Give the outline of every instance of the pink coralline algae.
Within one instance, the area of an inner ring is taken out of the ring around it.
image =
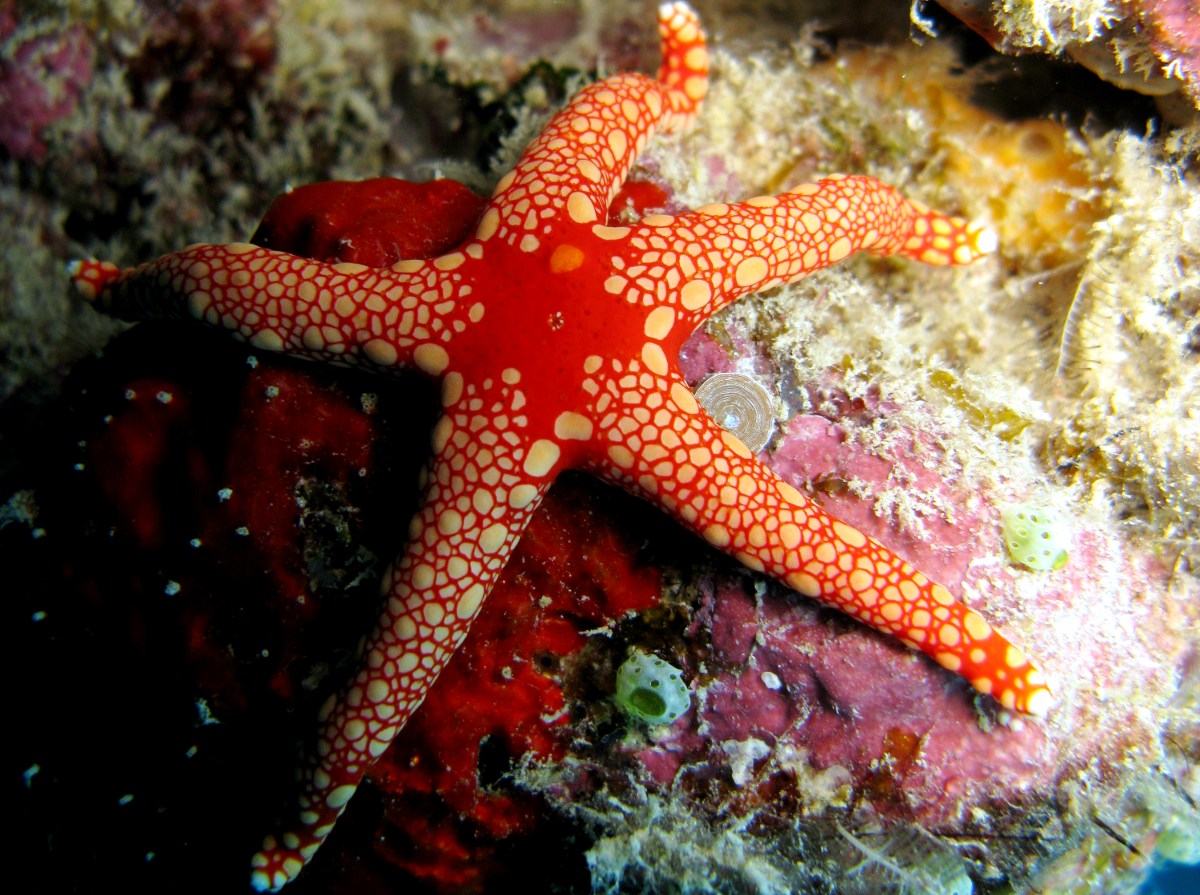
[[[272,0],[186,0],[178,3],[148,3],[146,23],[139,33],[142,44],[136,56],[129,61],[135,102],[153,109],[157,117],[174,122],[190,134],[203,135],[229,126],[240,127],[251,117],[249,101],[274,64],[277,39],[272,27]],[[153,98],[144,94],[144,86],[163,82],[170,86],[161,96]]]
[[[68,16],[56,17],[53,10],[6,0],[0,4],[0,144],[12,158],[39,164],[48,153],[47,128],[75,116],[81,99],[96,73],[120,61],[129,90],[129,101],[136,107],[152,110],[160,120],[170,119],[192,135],[207,134],[219,128],[246,122],[251,87],[270,70],[275,54],[275,37],[270,24],[271,0],[190,0],[174,3],[150,2],[138,7],[136,32],[120,38],[93,23],[73,22]],[[84,137],[87,142],[101,139],[94,123]],[[159,94],[148,88],[155,83],[166,86]]]
[[[930,827],[961,826],[975,807],[1021,801],[1054,781],[1056,749],[1040,726],[981,727],[967,689],[920,658],[858,626],[843,623],[828,612],[770,589],[756,594],[737,579],[719,575],[699,586],[704,600],[688,631],[695,651],[692,668],[705,656],[700,705],[691,721],[637,754],[649,777],[661,785],[715,775],[736,785],[741,805],[765,807],[782,797],[781,775],[803,790],[795,768],[798,757],[809,775],[826,774],[882,817],[915,821]],[[770,455],[771,466],[786,479],[818,490],[822,504],[868,533],[893,543],[939,578],[960,588],[977,576],[970,569],[991,521],[984,503],[976,503],[912,459],[914,452],[897,450],[900,460],[875,455],[849,440],[844,427],[823,416],[808,414],[793,418]],[[878,490],[898,475],[914,489],[937,494],[956,511],[953,523],[936,515],[923,519],[923,534],[900,533],[872,512],[870,503],[834,485],[854,479]]]
[[[655,792],[678,816],[690,813],[721,830],[723,824],[767,836],[761,846],[782,886],[816,886],[826,871],[817,857],[837,850],[820,832],[831,824],[902,838],[914,825],[956,844],[955,871],[1025,890],[1048,855],[1091,834],[1091,820],[1058,807],[1065,798],[1083,800],[1097,816],[1118,818],[1133,831],[1152,820],[1115,813],[1112,806],[1158,748],[1161,720],[1140,702],[1171,693],[1175,669],[1186,664],[1185,631],[1196,608],[1183,597],[1165,615],[1151,610],[1149,595],[1170,592],[1172,571],[1152,555],[1128,549],[1112,531],[1083,516],[1077,518],[1068,564],[1054,571],[1026,572],[1008,561],[1002,542],[1000,508],[1025,495],[1005,493],[1003,484],[973,489],[946,472],[948,435],[914,409],[873,397],[850,399],[835,376],[805,386],[808,403],[823,410],[794,415],[764,457],[779,474],[867,533],[899,549],[987,610],[1005,631],[1018,634],[1031,616],[1039,619],[1038,638],[1070,706],[1045,726],[998,717],[957,682],[918,657],[830,613],[725,569],[685,579],[682,618],[668,624],[648,618],[624,630],[638,644],[655,644],[669,661],[688,670],[695,708],[671,726],[648,735],[630,735],[605,756],[574,754],[589,775],[608,767],[606,793],[625,793],[626,812]],[[1119,856],[1088,864],[1080,891],[1097,891],[1145,862]],[[729,363],[702,335],[688,345],[696,376]],[[654,875],[653,861],[615,859],[608,852],[610,879]],[[614,819],[615,852],[644,840],[645,828],[627,834]],[[623,763],[646,790],[634,796],[610,771]],[[919,505],[901,509],[886,496],[899,485]],[[887,450],[874,446],[867,433],[888,428]],[[669,839],[664,854],[687,845]]]
[[[820,492],[823,504],[844,515],[851,523],[897,544],[935,576],[961,583],[973,558],[982,522],[978,509],[970,506],[970,497],[954,490],[948,482],[914,458],[939,450],[925,435],[905,433],[885,458],[851,443],[847,430],[855,424],[864,425],[886,416],[889,408],[876,401],[870,411],[840,397],[836,391],[830,400],[842,402],[843,423],[818,414],[800,414],[790,419],[779,445],[772,453],[772,467],[788,480],[806,483]],[[922,514],[920,522],[922,534],[891,529],[877,515],[870,502],[849,492],[844,483],[857,480],[880,492],[901,481],[908,492],[926,494],[925,503],[954,508],[953,515],[946,512]]]
[[[48,148],[43,138],[46,128],[74,113],[82,90],[92,79],[94,50],[90,37],[82,26],[71,26],[60,31],[32,36],[22,40],[18,34],[19,16],[14,1],[0,5],[0,143],[12,158],[36,162],[44,158]]]
[[[1193,94],[1200,94],[1200,11],[1192,0],[1156,0],[1145,4],[1142,19],[1151,34],[1160,57],[1170,65],[1174,65],[1190,83]]]
[[[1034,726],[986,731],[978,727],[972,703],[941,674],[861,629],[832,624],[828,614],[772,594],[757,599],[734,581],[717,580],[696,620],[710,630],[712,651],[703,705],[696,714],[703,755],[714,751],[698,766],[676,752],[673,768],[663,762],[668,753],[659,747],[643,755],[653,776],[665,785],[683,771],[686,775],[719,773],[743,787],[742,801],[769,805],[780,785],[778,764],[780,755],[803,756],[812,775],[834,769],[839,782],[860,793],[881,815],[939,826],[963,822],[970,807],[996,799],[1012,801],[1023,790],[1048,783],[1054,774],[1044,732]]]

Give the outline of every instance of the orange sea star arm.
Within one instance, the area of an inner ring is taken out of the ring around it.
[[[181,318],[222,327],[259,349],[283,352],[295,357],[344,365],[412,367],[435,373],[446,343],[469,325],[472,301],[469,287],[442,259],[406,261],[389,268],[373,269],[354,264],[327,264],[243,243],[227,245],[197,245],[125,271],[97,260],[76,262],[71,271],[76,290],[107,313],[124,319]]]
[[[837,175],[772,196],[764,196],[737,203],[719,203],[677,215],[651,215],[629,228],[618,274],[629,301],[654,292],[660,282],[667,281],[685,332],[740,297],[794,281],[836,263],[861,249],[878,255],[900,255],[932,265],[969,264],[996,248],[994,232],[939,213],[908,199],[871,176]]]
[[[722,429],[703,413],[680,378],[664,388],[670,396],[661,419],[618,402],[607,432],[614,434],[588,467],[595,473],[663,507],[687,527],[754,570],[764,572],[804,595],[846,613],[917,648],[1007,708],[1033,715],[1045,715],[1052,699],[1043,673],[982,617],[880,543],[831,516],[757,460],[738,438]]]
[[[502,380],[487,391],[462,385],[450,373],[442,394],[451,401],[433,432],[434,456],[428,468],[422,506],[410,523],[410,541],[383,578],[384,609],[367,641],[356,677],[322,709],[316,754],[302,775],[298,826],[279,837],[270,836],[252,862],[254,887],[261,891],[278,889],[295,877],[327,836],[367,770],[403,728],[458,647],[553,479],[558,465],[547,460],[545,443],[514,422],[509,428],[515,447],[503,437],[488,445],[467,436],[482,416],[469,408],[477,401],[490,408],[489,425],[501,411],[517,417],[521,391]]]
[[[549,123],[525,151],[515,168],[501,179],[479,225],[477,237],[482,240],[498,238],[532,253],[557,227],[563,209],[577,225],[606,221],[608,206],[651,133],[682,128],[692,121],[707,90],[708,59],[705,41],[695,14],[685,3],[667,3],[659,8],[659,24],[664,60],[657,79],[635,73],[619,74],[582,89]]]

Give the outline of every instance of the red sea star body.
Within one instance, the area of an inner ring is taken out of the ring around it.
[[[422,508],[410,524],[410,541],[383,579],[384,608],[353,681],[323,709],[316,756],[305,774],[297,829],[267,840],[252,864],[255,887],[277,890],[296,876],[325,838],[367,769],[404,726],[462,639],[539,501],[561,469],[583,468],[650,501],[738,560],[923,651],[1007,708],[1040,716],[1051,701],[1043,674],[985,620],[886,548],[827,514],[757,461],[746,447],[702,412],[676,369],[677,351],[696,325],[745,294],[793,281],[860,250],[905,256],[933,264],[970,263],[993,247],[994,236],[907,200],[871,178],[838,176],[744,203],[712,205],[678,216],[652,215],[629,227],[604,226],[608,205],[651,132],[689,124],[706,92],[707,54],[696,16],[684,3],[673,3],[658,12],[665,61],[657,79],[630,73],[582,89],[527,149],[516,168],[500,181],[472,237],[450,254],[379,269],[316,262],[246,244],[195,246],[129,271],[93,261],[78,263],[73,278],[84,295],[111,313],[130,318],[176,315],[226,327],[253,345],[314,360],[376,368],[414,367],[441,381],[443,413],[435,428]]]

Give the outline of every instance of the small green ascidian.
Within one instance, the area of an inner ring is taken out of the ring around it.
[[[615,700],[620,708],[630,717],[648,724],[670,724],[686,712],[690,705],[689,691],[681,676],[681,671],[663,660],[634,648],[630,648],[625,662],[617,670]]]
[[[1007,507],[1001,511],[1001,523],[1005,544],[1010,557],[1013,561],[1035,571],[1045,571],[1061,569],[1068,562],[1068,549],[1071,543],[1070,529],[1065,520],[1050,511],[1025,505]]]

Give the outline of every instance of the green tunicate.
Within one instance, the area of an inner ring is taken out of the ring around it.
[[[681,676],[681,671],[663,660],[635,648],[629,650],[626,660],[617,670],[615,699],[619,707],[630,717],[648,724],[669,724],[681,716],[690,706],[689,691]]]
[[[1012,506],[1001,511],[1001,523],[1005,545],[1012,560],[1032,570],[1044,571],[1061,569],[1067,563],[1071,537],[1069,526],[1063,519],[1049,510],[1028,506]]]

